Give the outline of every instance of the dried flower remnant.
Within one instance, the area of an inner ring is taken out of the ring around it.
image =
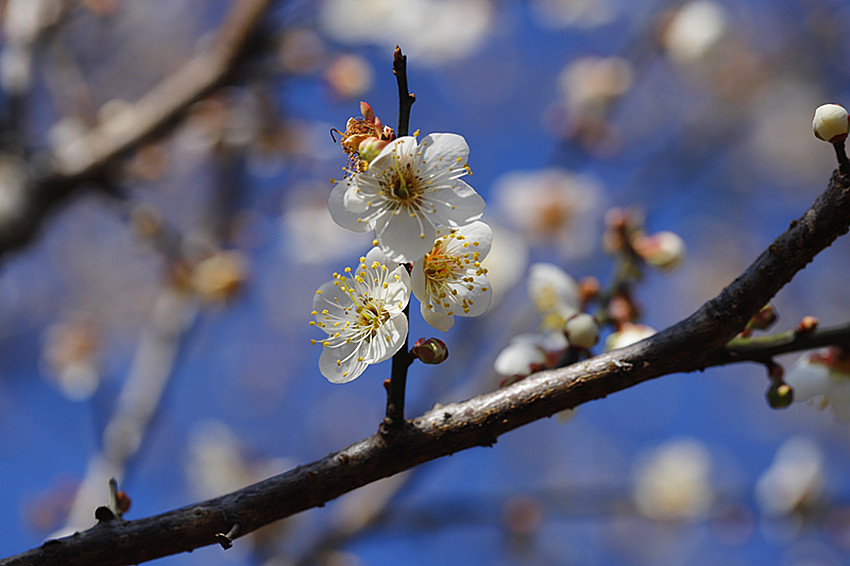
[[[414,294],[421,304],[421,315],[430,325],[442,331],[447,331],[453,324],[455,315],[465,317],[479,316],[486,311],[490,303],[492,293],[487,276],[487,270],[480,263],[488,254],[492,241],[492,231],[487,224],[477,221],[459,228],[438,227],[437,238],[432,248],[422,259],[414,264],[411,279]]]
[[[358,232],[374,229],[379,244],[389,260],[397,262],[413,262],[423,257],[433,246],[439,225],[457,227],[479,220],[484,208],[484,200],[461,177],[470,172],[467,163],[469,148],[463,136],[447,133],[436,133],[426,136],[419,144],[414,137],[406,136],[389,143],[369,165],[368,170],[356,173],[337,183],[332,192],[328,204],[331,215],[339,225]]]
[[[383,124],[380,119],[376,117],[373,110],[369,104],[361,101],[360,107],[363,118],[348,118],[345,131],[331,130],[341,135],[340,143],[344,151],[349,158],[349,167],[352,174],[366,171],[370,161],[361,156],[360,147],[365,141],[373,150],[377,146],[383,147],[392,140],[397,138],[392,128]]]
[[[324,284],[316,292],[312,314],[316,319],[309,324],[319,327],[329,335],[325,340],[312,340],[313,345],[319,343],[323,346],[319,362],[320,371],[330,382],[345,383],[358,377],[368,366],[389,359],[402,347],[407,336],[408,324],[404,311],[410,297],[410,277],[403,265],[391,270],[387,266],[388,260],[378,248],[374,248],[363,258],[354,273],[347,267],[344,274],[334,273],[334,280]]]

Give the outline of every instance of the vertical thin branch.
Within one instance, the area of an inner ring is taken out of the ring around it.
[[[387,389],[387,398],[386,417],[381,429],[385,431],[402,425],[404,421],[404,408],[407,370],[410,364],[410,355],[408,351],[408,338],[406,337],[401,349],[392,357],[391,379],[385,385]],[[402,54],[401,49],[396,45],[393,57],[393,72],[396,77],[399,95],[399,115],[397,133],[399,137],[408,135],[411,106],[415,100],[415,95],[409,92],[406,70],[406,56]],[[409,303],[404,312],[404,316],[409,319]],[[405,264],[406,269],[410,272],[412,264]]]
[[[415,100],[415,95],[409,92],[406,70],[406,55],[402,54],[400,47],[396,46],[394,51],[393,60],[393,72],[396,76],[399,98],[399,114],[397,131],[397,135],[400,137],[409,135],[409,123],[411,107]]]
[[[845,176],[850,177],[850,159],[849,161],[845,149],[845,144],[844,140],[839,142],[833,143],[840,171]]]

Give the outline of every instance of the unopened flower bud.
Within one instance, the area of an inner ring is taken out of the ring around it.
[[[803,317],[797,326],[795,330],[796,334],[799,335],[809,334],[813,332],[817,329],[818,325],[818,319],[810,315],[808,315]]]
[[[670,231],[662,231],[648,236],[642,235],[635,237],[631,243],[636,253],[649,264],[662,270],[671,270],[677,267],[683,260],[686,248],[684,241],[678,234]]]
[[[596,320],[592,315],[585,313],[580,313],[570,318],[566,321],[564,330],[571,347],[584,349],[588,349],[597,343],[599,339],[599,326]]]
[[[410,351],[411,355],[417,358],[425,364],[439,364],[446,360],[449,354],[448,348],[444,342],[436,338],[419,338]]]
[[[778,319],[778,314],[775,308],[772,304],[768,304],[761,309],[750,321],[747,328],[753,330],[768,330]]]
[[[792,388],[786,384],[779,382],[771,385],[766,395],[769,405],[775,409],[783,409],[788,407],[794,400],[794,393]]]
[[[847,110],[841,106],[836,104],[825,104],[816,109],[813,120],[813,130],[816,137],[822,140],[832,143],[836,143],[843,142],[847,137],[850,126]]]
[[[358,148],[358,152],[360,159],[368,163],[375,159],[389,142],[390,141],[379,139],[376,137],[368,137],[360,142]]]

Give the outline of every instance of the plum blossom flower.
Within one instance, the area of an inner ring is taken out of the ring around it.
[[[330,382],[345,383],[358,377],[369,365],[389,359],[401,348],[407,336],[408,322],[403,312],[409,300],[410,292],[410,277],[403,265],[391,270],[387,266],[388,260],[378,248],[373,248],[365,257],[361,257],[359,266],[353,274],[351,268],[345,268],[345,274],[334,273],[334,280],[323,284],[315,293],[312,315],[316,318],[309,324],[317,326],[329,335],[325,340],[312,340],[312,344],[321,343],[323,347],[319,362],[320,371]]]
[[[824,466],[824,454],[820,447],[810,439],[798,435],[786,441],[778,450],[771,465],[759,478],[755,487],[755,494],[759,505],[764,513],[769,516],[784,516],[800,510],[819,501],[823,495],[825,479]]]
[[[477,221],[459,228],[440,226],[437,230],[437,239],[432,248],[422,259],[414,264],[411,276],[413,293],[420,302],[422,316],[430,325],[442,331],[446,331],[454,324],[454,315],[466,317],[479,316],[486,311],[490,303],[492,292],[486,275],[488,271],[480,263],[488,254],[492,241],[492,229],[483,222]]]
[[[532,265],[529,270],[528,293],[542,317],[541,328],[552,330],[563,330],[565,321],[580,311],[580,304],[579,287],[576,281],[557,265],[539,262]]]
[[[366,171],[352,174],[336,184],[330,196],[328,205],[331,215],[339,225],[358,232],[374,229],[379,245],[389,260],[400,263],[417,261],[433,247],[439,225],[458,227],[479,219],[484,208],[484,201],[461,177],[469,172],[467,161],[469,149],[465,139],[458,134],[436,133],[426,136],[420,143],[412,136],[401,137],[388,144],[370,163]]]
[[[703,444],[696,440],[687,438],[682,438],[669,441],[655,449],[645,462],[636,469],[633,493],[634,503],[641,514],[652,519],[663,521],[680,521],[693,520],[703,516],[709,511],[714,495],[714,490],[710,482],[711,456]]]
[[[823,408],[829,405],[835,417],[842,421],[850,421],[850,354],[837,347],[830,347],[804,354],[785,375],[784,382],[794,390],[794,400],[804,402],[811,401]]]

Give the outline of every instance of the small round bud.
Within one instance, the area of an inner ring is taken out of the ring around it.
[[[805,334],[809,334],[813,332],[817,329],[818,325],[818,319],[810,315],[808,315],[803,317],[797,326],[795,330],[796,334],[801,335]]]
[[[411,355],[417,358],[424,363],[433,365],[441,363],[446,360],[449,354],[448,348],[444,342],[435,338],[419,338],[410,351]]]
[[[813,120],[813,130],[816,137],[822,140],[832,143],[837,143],[842,142],[846,139],[850,126],[847,110],[841,106],[836,104],[825,104],[816,109]]]
[[[791,387],[784,383],[774,383],[767,392],[766,397],[771,408],[778,409],[784,409],[791,405],[794,399],[794,393]]]
[[[778,314],[775,308],[771,303],[765,306],[753,317],[748,325],[748,329],[757,330],[768,330],[778,319]]]
[[[390,141],[379,139],[376,137],[369,137],[360,142],[358,149],[359,158],[368,163],[375,159],[389,142]]]
[[[599,339],[599,326],[596,320],[592,315],[585,313],[580,313],[573,316],[566,321],[564,330],[571,347],[584,349],[588,349],[597,343]]]
[[[650,265],[663,270],[671,270],[677,267],[684,259],[686,247],[684,241],[678,234],[670,231],[663,231],[650,235],[638,235],[632,241],[632,246],[636,253]]]

